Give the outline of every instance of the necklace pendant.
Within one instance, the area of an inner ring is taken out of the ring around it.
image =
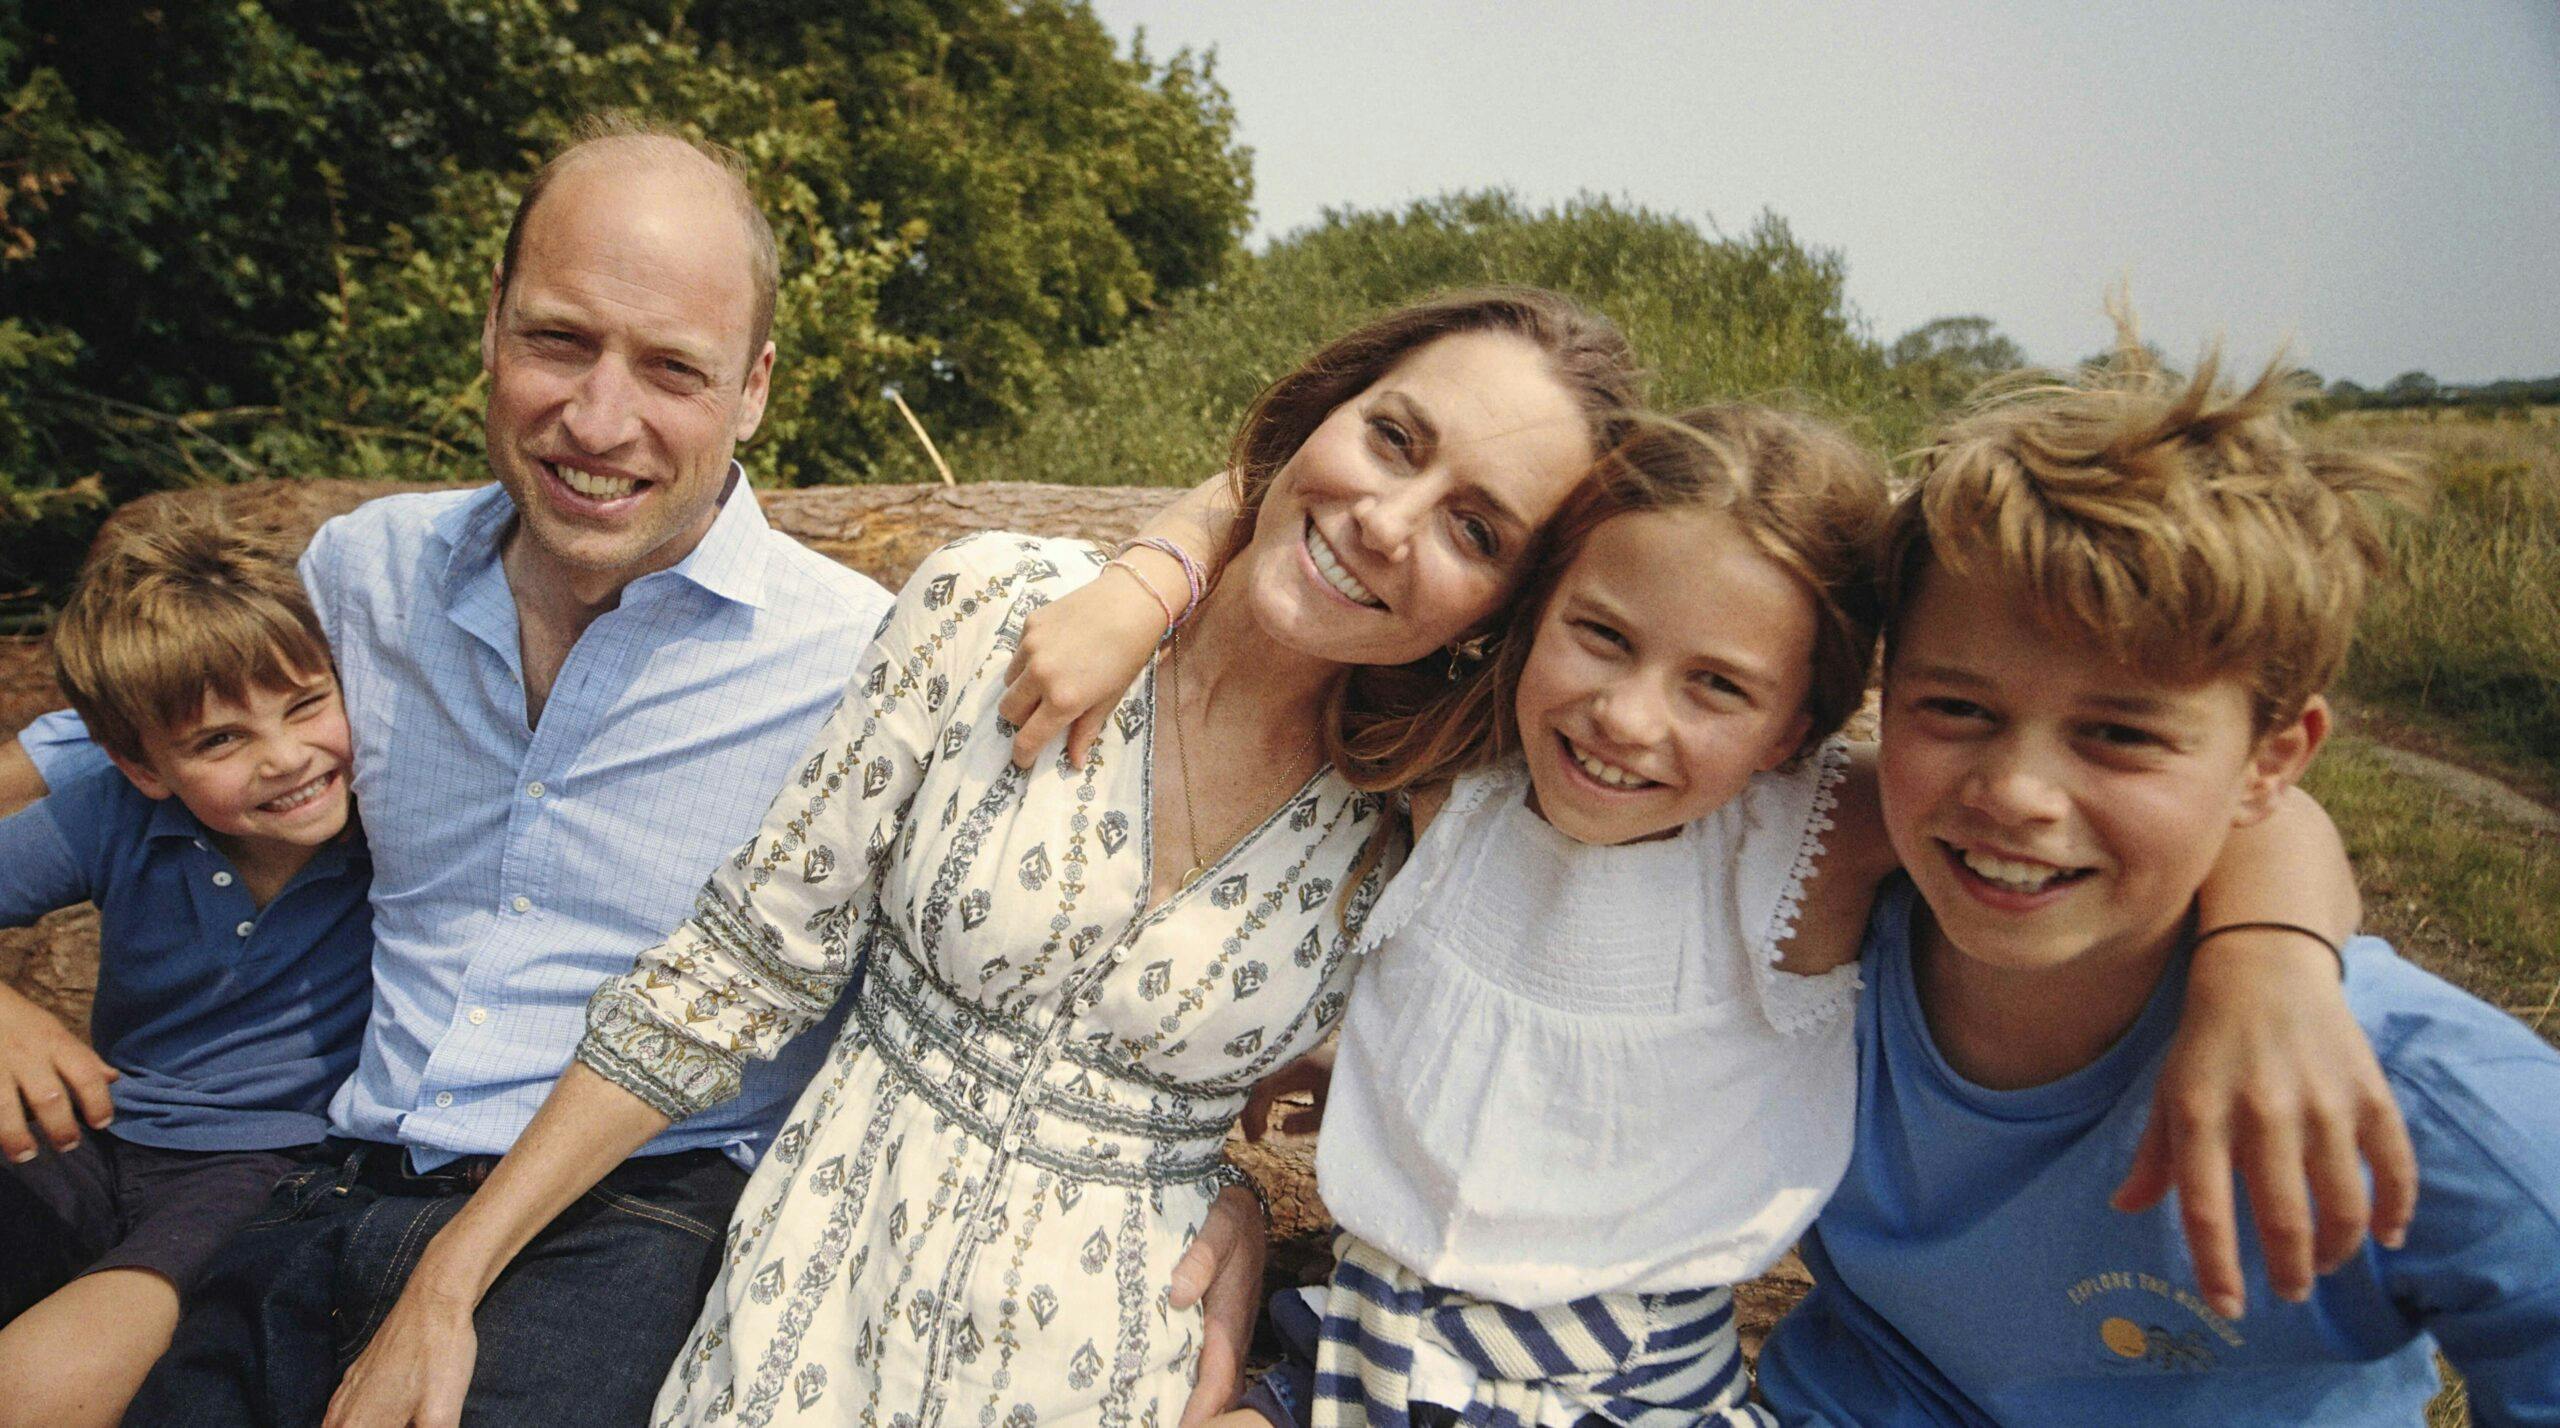
[[[1187,889],[1197,882],[1206,872],[1206,863],[1195,863],[1182,873],[1179,882],[1180,888]]]

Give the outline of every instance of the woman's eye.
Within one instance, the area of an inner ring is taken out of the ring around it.
[[[1500,552],[1499,536],[1490,524],[1479,518],[1471,516],[1463,516],[1458,519],[1459,528],[1465,541],[1480,557],[1495,558]]]
[[[1413,445],[1411,434],[1402,424],[1389,417],[1377,416],[1369,419],[1368,425],[1372,439],[1384,449],[1400,457],[1409,455]]]
[[[1574,628],[1588,640],[1614,650],[1626,650],[1629,646],[1627,640],[1620,632],[1601,622],[1585,619],[1573,622]]]

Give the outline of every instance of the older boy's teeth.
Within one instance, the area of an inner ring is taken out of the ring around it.
[[[1960,856],[1968,868],[1984,880],[2013,891],[2026,892],[2039,891],[2066,875],[2070,870],[2040,863],[2013,861],[1975,850],[1961,850]]]
[[[632,478],[596,474],[565,465],[555,464],[552,468],[566,485],[579,494],[593,499],[610,500],[629,495],[638,485]]]
[[[1568,742],[1567,746],[1571,757],[1578,767],[1596,781],[1613,788],[1636,789],[1651,786],[1652,781],[1592,757]]]
[[[272,812],[290,812],[309,802],[325,790],[333,775],[324,775],[261,806]]]
[[[1332,549],[1311,523],[1307,528],[1306,547],[1317,570],[1332,588],[1356,603],[1373,608],[1383,608],[1384,603],[1371,593],[1368,588],[1342,566]]]

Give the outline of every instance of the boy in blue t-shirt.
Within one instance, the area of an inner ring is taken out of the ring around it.
[[[170,1338],[184,1297],[216,1248],[263,1204],[294,1150],[322,1139],[328,1098],[351,1071],[370,1000],[370,861],[349,813],[349,735],[327,644],[286,550],[273,541],[161,505],[134,512],[105,534],[53,630],[60,683],[113,765],[64,776],[47,797],[0,823],[0,925],[18,926],[85,899],[100,909],[100,968],[90,1047],[15,992],[0,988],[0,1370],[15,1421],[112,1424]]]
[[[2278,1302],[2254,1249],[2244,1264],[2259,1307],[2242,1319],[2217,1315],[2198,1291],[2171,1212],[2116,1215],[2102,1208],[2138,1142],[2197,943],[2230,929],[2196,926],[2193,895],[2231,830],[2263,816],[2318,749],[2329,723],[2319,694],[2338,670],[2382,541],[2359,495],[2400,496],[2415,483],[2388,460],[2305,450],[2285,420],[2296,388],[2279,368],[2234,395],[2209,360],[2191,381],[2171,377],[2129,344],[2112,365],[1983,406],[1943,433],[1893,518],[1881,571],[1889,617],[1879,787],[1887,833],[1910,877],[1878,901],[1865,948],[1859,1132],[1846,1178],[1804,1247],[1819,1287],[1780,1327],[1759,1363],[1762,1392],[1784,1422],[1823,1424],[2417,1424],[2435,1387],[2438,1351],[2465,1375],[2476,1423],[2560,1423],[2560,1056],[2511,1019],[2359,938],[2342,953],[2347,993],[2404,1111],[2425,1187],[2399,1243],[2367,1246],[2297,1303]],[[2309,1224],[2312,1206],[2253,1204],[2257,1218]]]

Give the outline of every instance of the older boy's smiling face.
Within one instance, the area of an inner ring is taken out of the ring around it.
[[[2015,972],[2144,965],[2173,947],[2196,893],[2233,828],[2263,817],[2284,785],[2267,742],[2253,738],[2250,693],[2237,675],[2184,686],[2170,686],[2046,630],[2007,590],[1932,567],[1900,626],[1887,668],[1879,774],[1887,833],[1949,944],[1975,963]]]

